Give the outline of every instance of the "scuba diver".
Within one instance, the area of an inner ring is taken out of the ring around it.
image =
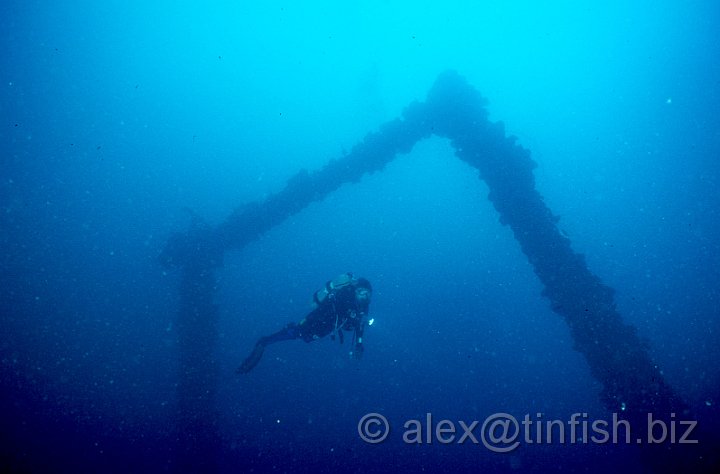
[[[343,331],[353,331],[353,337],[350,355],[357,360],[363,355],[363,333],[372,293],[371,283],[366,278],[355,278],[352,273],[345,273],[326,283],[324,287],[314,293],[313,298],[313,310],[299,323],[289,323],[281,330],[273,334],[262,337],[258,340],[253,350],[236,371],[240,374],[248,373],[258,364],[267,345],[286,340],[303,339],[306,343],[332,334],[332,339],[336,333],[341,344],[344,340]],[[372,325],[372,319],[366,323]]]

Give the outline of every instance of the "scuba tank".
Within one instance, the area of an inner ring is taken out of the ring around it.
[[[335,292],[341,289],[354,284],[357,281],[351,273],[347,272],[340,275],[334,279],[326,282],[324,286],[313,294],[312,303],[312,309],[315,310],[330,298],[333,298]]]

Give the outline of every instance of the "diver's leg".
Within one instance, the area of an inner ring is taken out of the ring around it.
[[[296,339],[298,336],[297,325],[290,323],[281,330],[268,336],[261,337],[257,342],[253,350],[237,370],[237,373],[242,374],[247,373],[257,365],[261,359],[267,345],[282,341]]]
[[[267,345],[282,341],[295,339],[299,337],[298,326],[294,323],[289,323],[281,330],[268,336],[264,336],[258,340],[258,344],[263,343],[261,344]]]
[[[297,337],[302,339],[306,342],[311,342],[326,336],[332,332],[335,319],[334,314],[332,317],[318,308],[310,313],[294,328],[297,334]]]

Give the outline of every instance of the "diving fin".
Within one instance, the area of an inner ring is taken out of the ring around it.
[[[235,372],[239,374],[244,374],[249,372],[258,364],[262,357],[265,348],[265,344],[258,342],[249,356],[244,360],[240,366]]]

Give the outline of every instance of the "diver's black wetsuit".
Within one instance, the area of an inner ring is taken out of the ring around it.
[[[362,337],[364,323],[363,318],[367,314],[369,303],[362,304],[356,301],[354,286],[348,286],[339,290],[306,316],[296,327],[298,336],[307,342],[320,338],[337,331],[340,338],[343,338],[340,330],[351,331],[356,331],[356,336]]]
[[[247,373],[255,367],[260,360],[267,345],[282,341],[300,338],[307,342],[322,338],[337,331],[341,344],[344,340],[343,331],[354,331],[352,355],[356,358],[361,357],[363,350],[363,342],[362,337],[365,323],[364,319],[368,312],[369,306],[369,298],[362,300],[356,299],[357,284],[351,284],[332,292],[312,311],[298,324],[290,323],[281,330],[273,334],[262,337],[258,340],[252,352],[243,362],[237,370],[238,373]]]

